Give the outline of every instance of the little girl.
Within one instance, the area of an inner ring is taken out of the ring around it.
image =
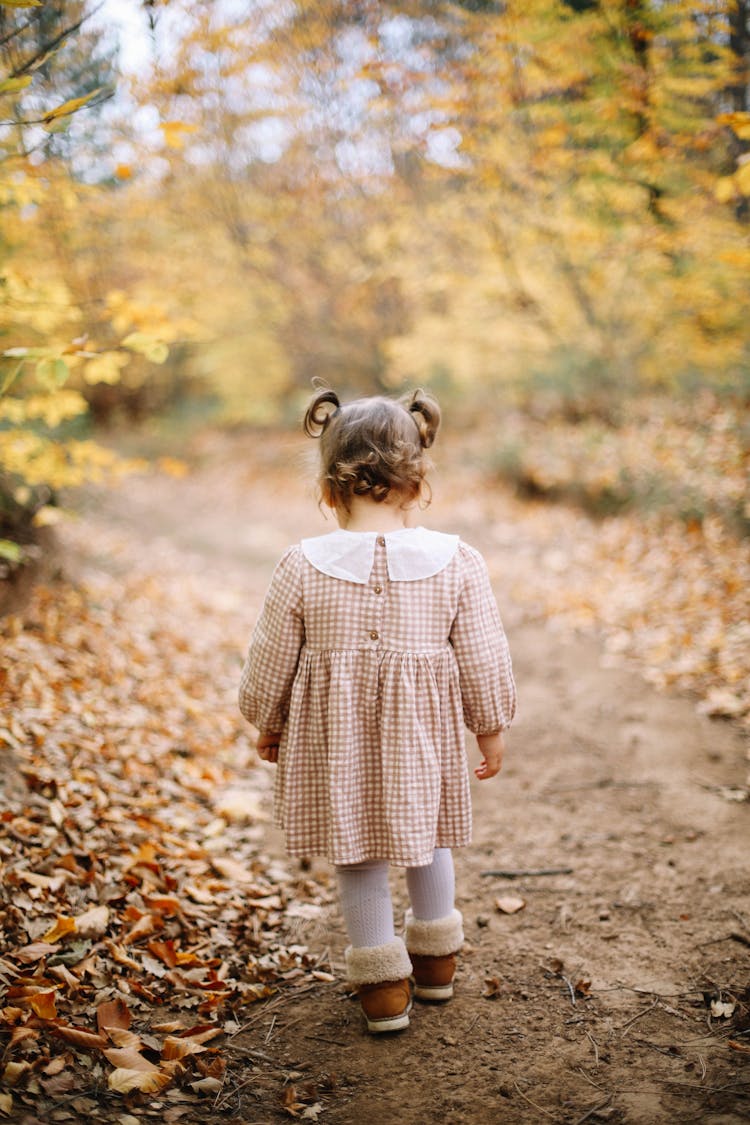
[[[455,536],[410,525],[425,488],[426,456],[441,422],[437,401],[419,390],[407,401],[374,396],[342,405],[332,389],[319,389],[304,416],[307,435],[320,438],[322,502],[334,510],[340,529],[290,547],[277,565],[250,646],[240,685],[240,709],[260,733],[256,746],[261,759],[278,763],[274,808],[291,856],[324,855],[335,865],[349,944],[345,956],[349,983],[356,987],[369,1032],[391,1031],[408,1026],[411,1003],[410,976],[418,998],[447,1001],[452,995],[456,953],[463,943],[462,916],[455,908],[452,848],[470,843],[471,811],[463,723],[475,734],[483,760],[474,772],[480,780],[491,778],[501,769],[504,731],[515,713],[515,690],[507,644],[482,556]],[[387,865],[404,866],[411,907],[406,916],[405,941],[395,934]]]

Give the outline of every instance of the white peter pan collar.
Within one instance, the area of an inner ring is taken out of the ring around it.
[[[366,584],[373,568],[377,539],[385,539],[388,575],[391,581],[413,581],[433,576],[446,567],[458,550],[459,536],[416,527],[380,534],[376,532],[352,532],[342,529],[320,536],[302,540],[300,545],[304,557],[319,571],[332,577],[360,584]]]

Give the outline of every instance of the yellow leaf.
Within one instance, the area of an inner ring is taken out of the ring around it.
[[[184,146],[186,134],[197,132],[197,126],[178,121],[169,121],[161,124],[160,127],[166,146],[176,150],[181,150]]]
[[[53,927],[47,933],[42,936],[41,940],[51,944],[76,931],[76,923],[74,918],[63,916],[59,916]]]
[[[144,356],[152,362],[162,364],[168,356],[169,350],[166,344],[162,341],[146,333],[140,332],[132,332],[121,341],[123,346]]]
[[[185,462],[175,458],[165,456],[158,459],[157,465],[160,470],[168,475],[178,479],[184,478],[189,472],[189,467]]]
[[[44,527],[57,525],[65,519],[65,513],[59,508],[53,507],[49,505],[45,505],[36,512],[32,520],[34,527]]]
[[[13,1109],[13,1098],[11,1094],[4,1093],[0,1093],[0,1111],[5,1117],[10,1116]]]
[[[744,140],[750,140],[750,112],[737,111],[737,112],[722,114],[717,117],[717,123],[729,126],[738,138]]]
[[[0,82],[0,93],[15,93],[28,87],[34,78],[30,75],[25,76],[12,77]]]
[[[85,364],[83,375],[84,380],[89,384],[104,383],[112,385],[118,383],[121,377],[121,369],[127,364],[128,360],[122,353],[111,351],[105,351],[96,356]]]
[[[74,99],[70,99],[61,105],[43,115],[42,119],[45,124],[49,124],[55,120],[72,114],[85,105],[103,91],[103,87],[98,87],[86,95]]]
[[[60,358],[43,358],[36,364],[36,376],[39,382],[48,389],[51,390],[61,386],[67,379],[69,374],[69,370],[66,362]]]
[[[115,169],[115,176],[121,180],[126,180],[131,178],[133,173],[130,165],[123,163],[119,163]]]
[[[42,6],[42,0],[0,0],[0,6],[6,7],[17,8],[40,7]]]
[[[726,176],[717,180],[714,190],[715,197],[719,203],[728,203],[734,198],[735,192],[735,184],[733,176]]]
[[[734,176],[735,182],[741,193],[745,196],[750,196],[750,162],[746,162],[741,164]]]

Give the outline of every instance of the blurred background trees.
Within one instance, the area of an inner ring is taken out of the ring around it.
[[[477,446],[489,469],[535,494],[573,499],[601,512],[637,504],[746,531],[750,341],[750,112],[748,108],[749,5],[733,0],[657,3],[644,0],[554,0],[374,3],[370,0],[235,4],[227,0],[165,0],[101,6],[58,0],[42,4],[0,3],[2,129],[3,359],[0,453],[4,538],[32,514],[44,523],[56,489],[115,464],[109,449],[90,442],[91,418],[110,427],[177,409],[213,423],[277,424],[296,419],[313,375],[328,379],[345,394],[395,391],[419,382],[441,394],[455,425],[481,417]],[[118,33],[129,48],[118,65]]]

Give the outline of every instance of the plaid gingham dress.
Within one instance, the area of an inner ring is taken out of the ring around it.
[[[389,534],[333,532],[332,536],[371,536],[372,571],[352,581],[325,572],[310,561],[327,535],[289,548],[279,561],[252,637],[240,684],[240,711],[262,732],[282,732],[275,789],[275,820],[285,830],[288,854],[299,856],[323,855],[336,865],[378,859],[409,867],[431,863],[434,848],[467,845],[471,836],[471,808],[463,723],[475,733],[493,733],[508,727],[515,711],[515,690],[508,647],[482,555],[456,538],[418,528]],[[398,536],[400,557],[418,531],[438,548],[437,572],[414,580],[394,580],[387,556]],[[447,539],[454,540],[445,563]]]

